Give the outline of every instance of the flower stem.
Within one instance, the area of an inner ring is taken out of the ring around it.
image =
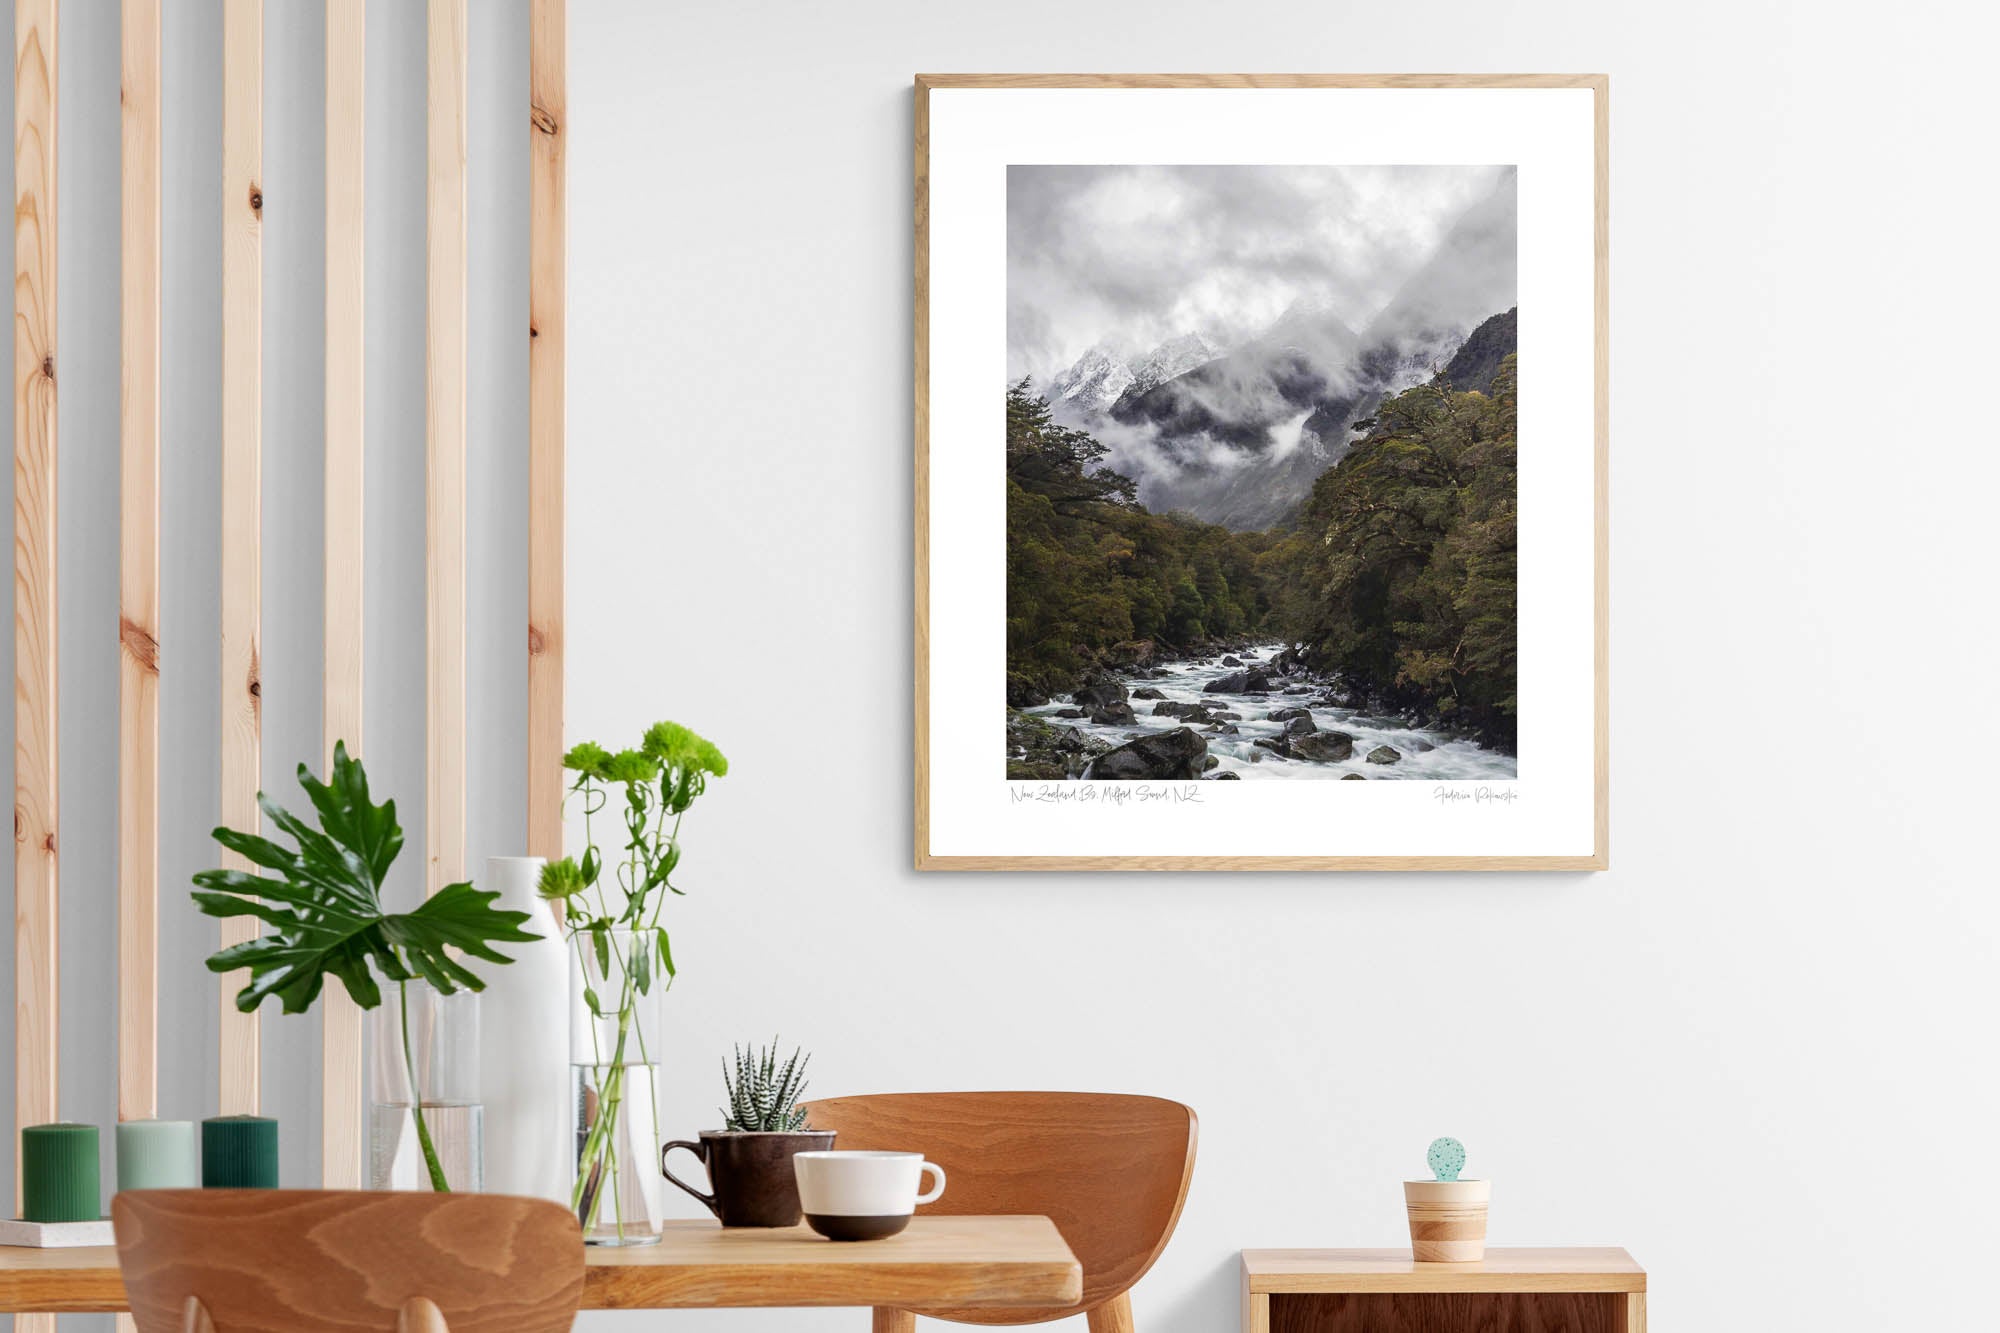
[[[398,981],[401,1031],[406,1068],[410,1084],[412,1110],[419,1142],[433,1190],[437,1192],[450,1192],[450,1187],[427,1126],[422,1109],[422,1099],[410,1036],[407,981]]]

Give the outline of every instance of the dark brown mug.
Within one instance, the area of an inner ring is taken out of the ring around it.
[[[792,1132],[700,1132],[699,1141],[671,1141],[662,1148],[661,1169],[667,1180],[706,1206],[727,1227],[784,1227],[799,1224],[802,1212],[792,1160],[798,1152],[830,1150],[835,1132],[809,1130]],[[706,1170],[712,1193],[704,1193],[675,1176],[666,1165],[666,1156],[679,1147],[700,1158]]]

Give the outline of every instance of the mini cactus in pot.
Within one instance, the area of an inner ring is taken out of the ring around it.
[[[662,1169],[668,1181],[703,1203],[725,1226],[776,1227],[796,1225],[802,1217],[792,1159],[799,1152],[831,1149],[835,1133],[813,1130],[807,1125],[808,1111],[798,1103],[806,1088],[805,1071],[810,1057],[797,1049],[781,1063],[774,1045],[756,1049],[735,1048],[733,1063],[724,1061],[724,1128],[701,1132],[697,1141],[674,1141],[662,1150]],[[674,1176],[665,1165],[666,1155],[678,1147],[700,1157],[708,1173],[710,1192],[703,1192]]]
[[[1426,1156],[1434,1178],[1406,1181],[1404,1187],[1414,1258],[1417,1262],[1475,1262],[1483,1260],[1491,1181],[1459,1178],[1467,1157],[1460,1141],[1447,1137],[1433,1141]]]

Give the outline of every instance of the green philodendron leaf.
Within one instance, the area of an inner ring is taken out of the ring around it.
[[[218,827],[213,836],[223,847],[276,874],[265,876],[213,868],[194,875],[198,910],[217,918],[252,917],[263,923],[266,933],[219,951],[206,962],[218,974],[247,969],[250,979],[235,998],[238,1009],[250,1013],[274,995],[288,1014],[305,1011],[332,977],[364,1010],[379,1006],[382,998],[376,975],[395,983],[420,978],[441,992],[484,988],[463,957],[505,964],[511,960],[492,946],[539,938],[522,928],[530,914],[496,909],[497,894],[463,883],[449,885],[409,913],[384,912],[380,889],[404,841],[392,803],[372,804],[363,765],[337,743],[330,782],[320,783],[301,764],[298,777],[320,819],[318,830],[260,795],[259,802],[274,829],[292,838],[295,848],[239,831]]]

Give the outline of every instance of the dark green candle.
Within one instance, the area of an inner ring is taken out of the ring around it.
[[[279,1179],[278,1121],[269,1118],[245,1115],[213,1117],[202,1122],[202,1183],[204,1188],[278,1188]]]
[[[99,1170],[99,1131],[94,1124],[54,1123],[27,1127],[21,1131],[21,1154],[23,1217],[32,1222],[68,1222],[95,1221],[103,1217]]]

